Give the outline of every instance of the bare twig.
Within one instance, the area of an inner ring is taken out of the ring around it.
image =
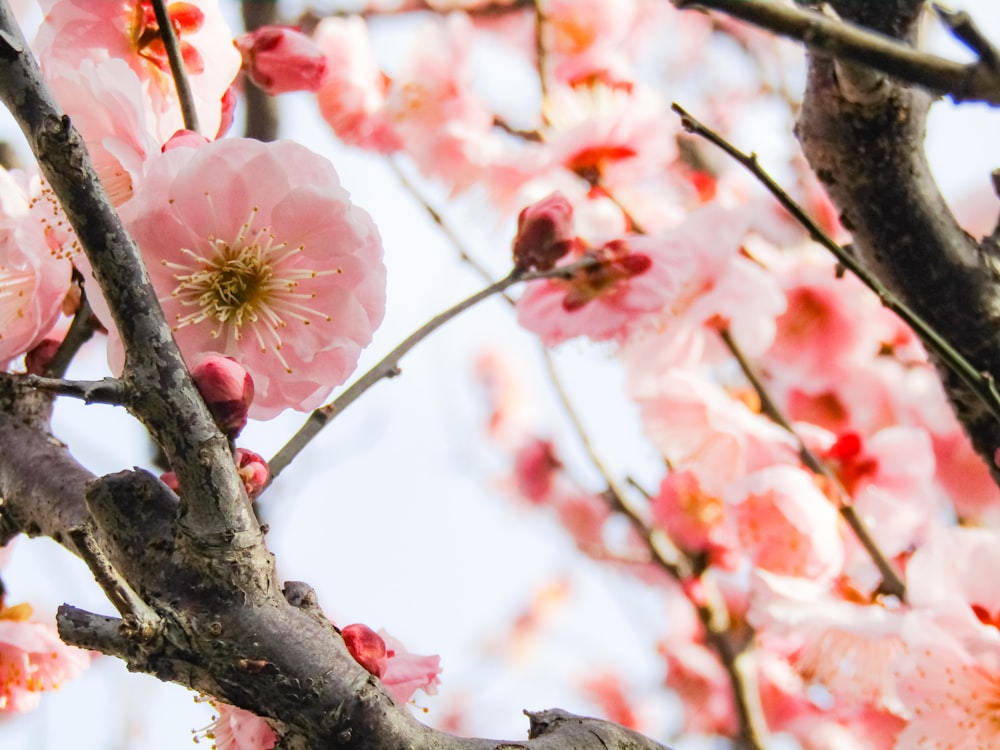
[[[482,301],[518,283],[541,279],[570,278],[575,272],[589,268],[596,262],[593,258],[588,257],[575,263],[554,268],[548,271],[530,272],[513,271],[507,276],[483,289],[436,316],[416,330],[332,402],[314,411],[303,426],[269,462],[271,482],[326,425],[353,403],[366,391],[382,379],[393,377],[399,374],[398,362],[417,344],[440,327],[461,313]]]
[[[791,6],[771,0],[673,0],[675,7],[708,9],[718,11],[795,40],[838,59],[854,61],[884,72],[901,81],[919,86],[935,94],[947,94],[957,101],[979,101],[1000,105],[1000,71],[985,58],[970,64],[959,63],[920,51],[891,37],[796,6]]]
[[[980,62],[995,71],[1000,72],[1000,53],[995,45],[990,42],[966,11],[954,12],[938,3],[933,3],[932,7],[955,37],[976,54]]]
[[[179,100],[185,126],[189,131],[200,132],[198,118],[178,39],[168,12],[165,0],[152,0],[152,4],[158,25],[161,38],[164,44]]]
[[[79,399],[88,404],[98,403],[98,404],[123,405],[127,402],[127,392],[121,380],[114,378],[107,378],[97,381],[79,381],[45,377],[30,374],[22,377],[22,382],[27,386],[45,392]]]
[[[840,264],[852,272],[872,291],[877,295],[883,304],[898,315],[914,330],[927,347],[938,355],[946,364],[972,391],[978,395],[996,419],[1000,421],[1000,395],[991,377],[979,371],[959,352],[921,317],[891,292],[850,253],[826,234],[805,212],[768,174],[759,164],[755,154],[747,154],[739,150],[720,135],[697,120],[675,102],[671,108],[680,115],[685,129],[706,139],[722,149],[754,175],[795,219],[808,231],[812,239],[823,246],[833,254]]]
[[[50,377],[57,378],[63,377],[70,363],[82,345],[92,338],[95,331],[95,320],[92,309],[87,299],[85,291],[74,270],[74,279],[73,283],[79,285],[81,297],[80,302],[66,335],[53,356],[45,368],[45,374]]]

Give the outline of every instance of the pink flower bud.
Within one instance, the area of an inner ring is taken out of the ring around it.
[[[243,448],[237,448],[235,452],[235,458],[238,471],[243,482],[248,496],[252,499],[258,496],[263,490],[267,484],[269,476],[269,468],[266,461],[258,454]]]
[[[25,366],[28,373],[39,375],[44,375],[47,367],[58,350],[62,342],[58,339],[49,338],[45,338],[25,355]]]
[[[160,475],[160,480],[175,493],[178,493],[180,488],[178,480],[175,472],[170,471]]]
[[[191,369],[191,374],[198,389],[222,432],[233,440],[246,425],[249,408],[254,398],[254,383],[248,372],[234,359],[215,354],[209,354]]]
[[[372,674],[381,678],[385,672],[388,661],[388,656],[385,642],[380,635],[364,624],[351,624],[341,629],[341,634],[349,651],[356,661]]]
[[[324,54],[309,37],[290,27],[264,26],[255,31],[241,36],[235,42],[243,57],[244,69],[256,85],[268,94],[274,95],[291,91],[317,91],[324,77],[327,63]]]
[[[576,240],[573,221],[573,207],[561,193],[557,192],[522,210],[518,218],[518,231],[513,243],[513,254],[515,266],[520,270],[535,269],[542,271],[552,269],[558,260],[567,254],[572,248]]]

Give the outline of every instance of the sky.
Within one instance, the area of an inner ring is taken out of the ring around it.
[[[440,720],[474,694],[465,707],[470,726],[495,737],[522,738],[528,728],[521,710],[557,706],[583,713],[597,710],[570,687],[608,670],[626,671],[637,687],[636,702],[649,731],[665,736],[675,724],[674,706],[659,688],[664,670],[649,650],[670,617],[663,601],[635,582],[580,557],[552,519],[512,502],[500,482],[508,460],[485,439],[486,405],[474,374],[473,359],[485,349],[510,356],[526,385],[529,412],[541,432],[560,436],[575,467],[600,488],[548,387],[535,341],[517,328],[507,304],[492,299],[449,324],[402,360],[402,376],[380,383],[319,435],[260,501],[281,578],[313,584],[327,614],[340,624],[359,622],[385,628],[417,653],[440,653],[444,669],[440,696],[417,699],[427,721]],[[382,160],[344,148],[318,123],[310,97],[293,95],[283,101],[285,134],[332,159],[353,199],[371,213],[383,236],[389,277],[387,317],[360,363],[359,374],[423,322],[483,285]],[[47,696],[36,713],[0,720],[0,746],[6,749],[164,750],[190,746],[193,731],[208,724],[212,710],[181,688],[127,672],[119,662],[101,658],[84,677]],[[621,378],[606,350],[572,342],[557,352],[556,365],[566,374],[572,399],[602,407],[583,411],[586,424],[607,462],[652,479],[658,459],[640,439],[636,412],[620,396]],[[973,190],[989,191],[989,170],[1000,165],[998,115],[986,107],[936,104],[927,141],[941,189],[957,204]],[[39,615],[50,615],[61,602],[112,614],[83,565],[48,540],[22,540],[4,576],[11,602],[32,600]],[[95,474],[150,464],[150,450],[139,427],[121,409],[61,401],[53,428]],[[473,204],[454,206],[432,185],[427,195],[452,218],[471,251],[502,276],[513,227],[471,222]],[[250,425],[239,443],[267,457],[274,454],[305,416],[287,413],[272,422]],[[550,602],[540,623],[542,637],[513,649],[504,644],[512,623],[539,596]],[[1000,41],[1000,7],[990,0],[961,3]],[[85,350],[71,375],[82,379],[106,374],[103,352],[96,345]],[[957,56],[964,52],[937,33],[933,43]],[[760,143],[787,138],[764,123]]]

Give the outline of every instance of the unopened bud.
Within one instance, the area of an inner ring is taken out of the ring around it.
[[[175,472],[170,471],[160,475],[160,481],[162,482],[175,493],[179,493],[179,483]]]
[[[375,676],[382,677],[385,671],[388,660],[386,645],[382,637],[366,625],[358,623],[346,626],[341,630],[341,634],[349,651],[358,663]]]
[[[248,372],[234,359],[215,354],[210,354],[191,369],[191,374],[198,389],[221,431],[231,439],[235,438],[246,425],[249,407],[254,397],[254,383]]]
[[[543,271],[552,269],[558,260],[570,252],[576,240],[573,219],[573,207],[561,193],[556,192],[522,210],[518,218],[518,231],[513,243],[513,255],[515,267],[520,270],[533,269]]]
[[[44,375],[52,359],[58,350],[62,342],[56,339],[46,338],[26,354],[25,359],[25,368],[28,373],[38,375]]]
[[[252,499],[256,498],[266,486],[269,478],[269,468],[266,461],[258,454],[243,448],[237,448],[235,452],[235,458],[238,471],[248,495]]]
[[[241,36],[235,42],[243,58],[244,69],[254,83],[265,92],[272,95],[293,91],[318,91],[326,71],[327,61],[325,55],[310,38],[294,28],[278,26],[265,26]]]

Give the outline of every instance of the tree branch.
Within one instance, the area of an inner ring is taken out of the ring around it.
[[[672,0],[678,9],[693,8],[715,10],[803,43],[811,49],[842,60],[850,60],[886,73],[900,81],[919,86],[936,95],[948,94],[956,101],[979,101],[1000,105],[1000,70],[984,57],[971,64],[959,63],[918,51],[911,46],[889,36],[891,25],[884,22],[900,6],[894,2],[880,2],[871,4],[881,6],[872,12],[879,16],[869,19],[870,26],[885,29],[885,34],[830,18],[818,12],[769,0]]]
[[[977,242],[961,229],[938,191],[924,153],[925,126],[932,98],[925,92],[891,84],[877,100],[857,103],[842,91],[835,65],[828,55],[816,53],[810,56],[807,90],[796,131],[808,160],[842,213],[842,222],[851,231],[858,258],[899,298],[945,338],[991,384],[1000,379],[1000,299],[998,293],[1000,250],[991,238]],[[1000,444],[1000,422],[971,389],[941,363],[941,358],[932,353],[952,403],[980,455],[1000,478],[993,456]],[[917,14],[905,8],[895,20],[883,17],[891,3],[879,4],[877,18],[873,4],[840,1],[835,4],[840,13],[857,12],[857,23],[875,22],[895,29],[902,38],[911,39],[916,33]]]

